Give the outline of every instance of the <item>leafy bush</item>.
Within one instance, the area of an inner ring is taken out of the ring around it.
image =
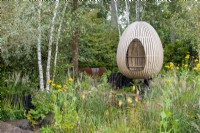
[[[191,57],[197,58],[197,56],[198,56],[196,51],[193,50],[190,46],[190,45],[185,44],[182,42],[178,40],[174,40],[176,41],[173,43],[171,43],[167,45],[165,45],[164,50],[164,64],[168,63],[169,62],[174,62],[176,64],[183,64],[181,63],[185,60],[185,56],[188,54],[186,53],[190,54]]]
[[[28,113],[27,115],[27,119],[29,119],[33,125],[33,126],[38,124],[42,121],[44,120],[47,115],[52,114],[52,118],[50,118],[48,123],[51,125],[52,124],[53,129],[57,131],[64,132],[73,129],[76,124],[78,117],[76,107],[76,95],[75,97],[76,92],[75,88],[73,84],[73,79],[69,78],[69,82],[68,80],[67,83],[62,85],[53,83],[50,79],[49,82],[51,84],[51,88],[49,92],[43,92],[39,91],[36,93],[34,95],[32,103],[35,105],[35,109],[31,109]]]

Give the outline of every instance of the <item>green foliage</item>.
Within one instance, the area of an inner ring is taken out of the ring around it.
[[[178,40],[177,40],[173,43],[171,43],[167,45],[165,45],[164,50],[164,63],[173,62],[177,64],[181,64],[184,59],[185,61],[185,57],[187,53],[188,52],[190,51],[189,47],[190,46],[183,43]]]
[[[197,50],[199,53],[200,51],[200,40],[198,36],[199,36],[200,26],[198,22],[200,18],[200,16],[198,15],[200,12],[199,8],[200,6],[200,2],[198,1],[189,1],[185,2],[181,1],[173,1],[174,5],[176,5],[175,11],[171,16],[171,27],[176,33],[177,38],[183,41],[189,41],[191,42],[190,46],[191,46]]]
[[[0,109],[0,120],[4,120],[2,121],[9,120],[21,119],[25,118],[24,113],[26,112],[24,110],[14,109],[10,108],[12,109],[2,109],[4,108]]]
[[[160,125],[159,131],[162,132],[170,132],[168,131],[177,132],[182,132],[186,131],[190,132],[194,132],[198,131],[194,128],[196,127],[191,127],[191,123],[195,123],[194,125],[198,124],[198,119],[189,120],[187,114],[192,111],[195,116],[199,114],[198,107],[194,107],[198,102],[199,89],[198,87],[199,85],[198,80],[199,76],[195,76],[195,71],[188,71],[188,69],[184,69],[184,71],[180,71],[176,72],[171,70],[166,73],[165,74],[165,79],[163,79],[163,81],[162,86],[160,83],[156,83],[157,87],[162,91],[160,92],[155,92],[155,94],[152,94],[152,98],[155,98],[155,95],[158,95],[162,98],[158,101],[161,106],[162,110],[160,112],[160,118],[159,127]],[[197,83],[198,85],[192,86]]]
[[[32,72],[35,65],[34,61],[36,56],[35,52],[32,52],[36,49],[33,45],[36,41],[36,34],[35,28],[31,25],[35,22],[34,19],[34,15],[32,15],[33,11],[30,7],[33,5],[29,2],[10,2],[4,1],[2,4],[2,11],[4,15],[2,17],[2,27],[1,48],[1,54],[0,56],[2,57],[7,68],[6,71],[21,71],[24,73]]]
[[[98,9],[93,9],[93,10],[86,13],[85,12],[84,19],[88,21],[85,25],[85,33],[80,35],[80,42],[79,49],[80,47],[79,62],[79,66],[82,67],[99,67],[104,66],[111,69],[115,66],[116,66],[116,59],[115,59],[118,41],[118,34],[117,29],[112,29],[112,28],[108,22],[106,22],[105,18],[101,18],[97,16],[99,11]]]
[[[79,104],[78,103],[79,110],[84,110],[79,113],[80,118],[80,122],[74,130],[77,132],[93,132],[97,131],[102,132],[186,132],[199,132],[199,127],[198,123],[199,119],[199,87],[199,74],[194,71],[190,71],[186,69],[174,71],[175,70],[171,69],[170,70],[162,72],[162,75],[159,75],[153,79],[152,87],[152,91],[144,97],[144,101],[139,101],[136,106],[127,106],[127,108],[119,108],[113,104],[109,104],[110,96],[103,95],[105,92],[109,95],[110,91],[103,91],[104,89],[99,86],[97,87],[98,91],[95,89],[89,91],[89,93],[84,93],[80,95]],[[126,101],[122,100],[124,105]],[[84,124],[86,121],[87,125]]]
[[[196,60],[194,59],[198,59],[198,54],[196,50],[191,47],[191,46],[184,43],[179,40],[175,40],[175,42],[173,43],[171,43],[167,45],[165,45],[164,50],[164,64],[169,63],[167,62],[172,62],[176,64],[178,67],[178,64],[181,65],[185,63],[186,64],[190,63],[188,62],[189,60],[190,62]],[[188,58],[186,57],[188,54]],[[186,61],[187,60],[187,63]]]
[[[27,119],[33,124],[31,125],[36,125],[39,119],[40,120],[45,118],[47,114],[51,113],[52,108],[53,109],[52,105],[53,107],[53,99],[50,99],[51,95],[50,94],[46,92],[36,91],[33,96],[32,103],[35,107],[35,109],[31,109],[28,113],[27,115]]]
[[[31,88],[29,87],[32,85],[28,76],[26,75],[22,75],[21,73],[15,72],[15,73],[4,75],[6,73],[3,73],[1,78],[2,78],[3,81],[1,83],[0,90],[0,105],[1,109],[0,112],[1,117],[0,119],[4,120],[9,119],[17,119],[24,118],[24,113],[23,100],[22,100],[25,95],[29,92]]]
[[[73,31],[78,27],[79,35],[79,67],[97,67],[104,66],[108,69],[113,69],[116,65],[116,55],[118,40],[118,32],[110,22],[110,1],[80,1],[76,19],[72,13],[72,0],[70,0],[67,6],[66,12],[59,42],[58,65],[56,67],[58,71],[55,79],[56,83],[51,83],[51,90],[48,92],[37,91],[33,93],[33,104],[37,107],[28,112],[27,118],[35,125],[40,119],[44,120],[50,113],[52,117],[48,126],[42,127],[41,132],[170,132],[200,132],[199,122],[200,116],[199,108],[200,82],[199,72],[200,64],[195,51],[199,51],[199,6],[199,1],[157,1],[153,0],[145,1],[141,1],[141,20],[149,22],[156,30],[159,34],[163,44],[169,44],[164,46],[165,56],[164,63],[169,63],[171,69],[163,70],[160,75],[154,78],[152,82],[152,91],[134,106],[128,106],[126,99],[118,99],[112,103],[112,89],[107,82],[107,76],[105,75],[100,79],[95,80],[84,75],[82,80],[78,80],[76,84],[72,82],[65,83],[65,76],[63,73],[67,66],[66,64],[72,62],[72,53]],[[2,27],[0,40],[1,44],[0,49],[1,53],[0,60],[0,98],[1,102],[0,117],[1,120],[23,118],[24,111],[20,102],[12,103],[15,93],[21,101],[24,91],[37,87],[38,83],[38,73],[36,47],[38,34],[37,30],[38,22],[37,15],[38,2],[23,1],[18,1],[12,2],[2,1]],[[49,41],[49,34],[54,6],[54,2],[49,1],[43,2],[41,23],[42,27],[42,55],[43,67],[46,68],[47,50],[47,45]],[[120,27],[126,27],[124,20],[125,5],[124,1],[118,1],[118,5],[120,20]],[[52,54],[54,56],[55,42],[62,9],[64,4],[60,1],[58,12],[58,16],[55,23],[55,30]],[[135,22],[135,1],[129,1],[131,20]],[[133,88],[123,88],[122,93],[131,92]],[[121,107],[117,105],[120,100],[125,106]],[[173,40],[173,37],[181,41]],[[179,69],[174,67],[179,65]],[[65,84],[69,88],[64,88]],[[134,101],[133,97],[130,101]]]
[[[52,127],[46,126],[48,127],[43,127],[40,129],[40,133],[54,133],[54,131]]]
[[[73,129],[78,119],[76,108],[76,104],[75,89],[73,83],[71,79],[65,84],[62,85],[64,86],[57,84],[51,82],[53,81],[49,81],[49,83],[51,83],[52,88],[51,86],[50,92],[43,92],[39,91],[33,96],[33,100],[32,103],[34,104],[35,108],[30,110],[27,115],[27,119],[28,119],[32,122],[33,126],[37,124],[38,124],[39,120],[43,120],[48,114],[52,114],[53,116],[51,120],[47,123],[53,124],[53,130],[60,131],[64,132]]]

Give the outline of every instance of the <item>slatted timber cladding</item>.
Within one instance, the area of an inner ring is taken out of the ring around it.
[[[163,49],[161,41],[157,33],[153,27],[149,24],[146,22],[141,21],[137,21],[128,26],[123,33],[121,37],[118,45],[117,54],[117,62],[120,72],[125,76],[129,78],[140,79],[148,78],[154,74],[158,73],[161,69],[163,64]]]

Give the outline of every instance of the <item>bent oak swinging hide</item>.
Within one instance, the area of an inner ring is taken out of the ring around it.
[[[117,54],[117,64],[120,71],[123,75],[129,78],[140,79],[146,79],[157,73],[161,70],[163,63],[163,49],[161,41],[157,33],[153,27],[149,24],[146,22],[141,21],[137,21],[128,26],[123,33],[121,37],[118,45]]]

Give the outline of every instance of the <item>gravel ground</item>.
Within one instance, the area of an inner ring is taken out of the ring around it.
[[[19,127],[22,127],[27,128],[28,124],[28,120],[24,119],[20,120],[18,120],[6,121],[7,122],[0,121],[0,133],[36,133],[40,132],[38,130],[34,131],[28,130],[24,130]]]

